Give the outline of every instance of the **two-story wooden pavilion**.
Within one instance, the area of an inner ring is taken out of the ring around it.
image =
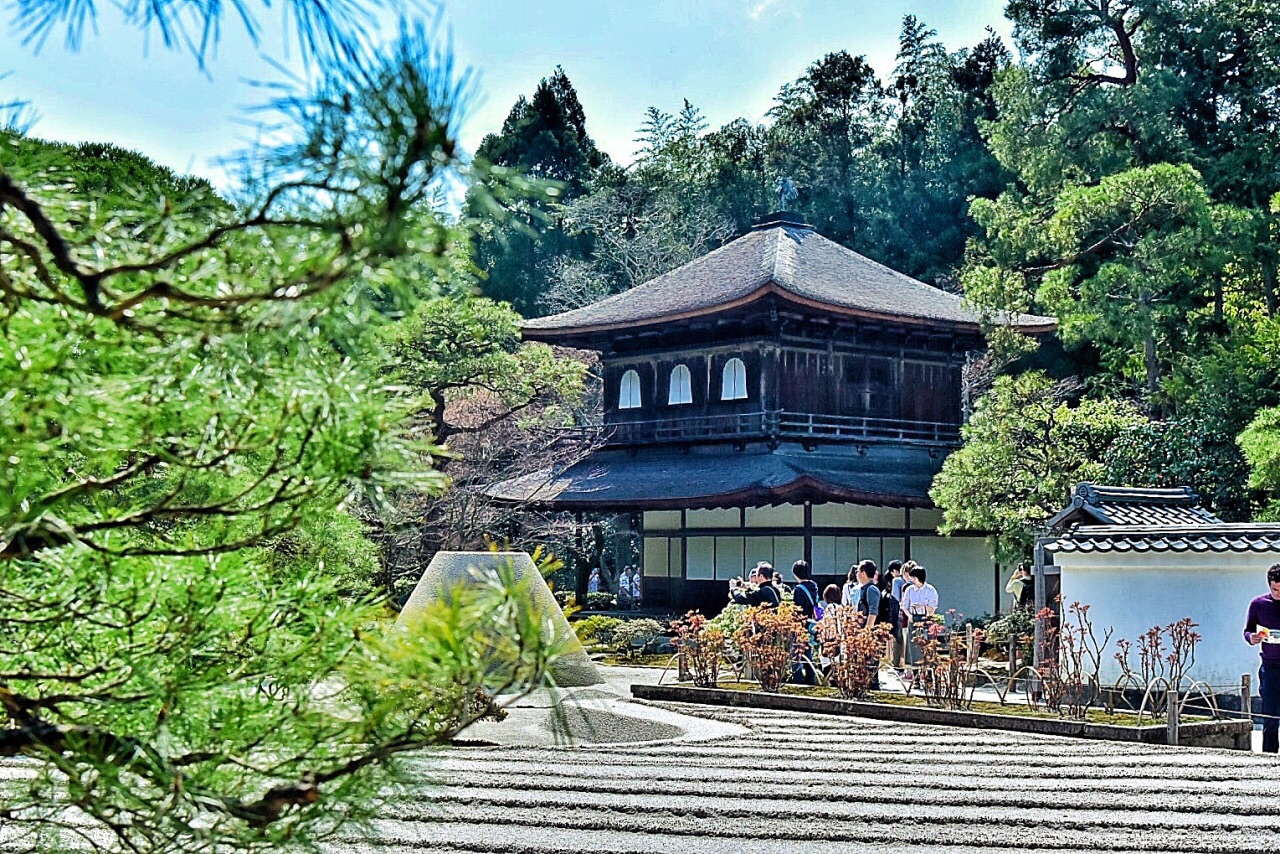
[[[926,493],[946,454],[958,444],[962,419],[961,374],[966,360],[985,346],[978,316],[953,295],[905,276],[820,236],[793,213],[768,216],[747,235],[643,285],[579,309],[525,322],[524,338],[599,352],[603,366],[605,447],[567,470],[547,470],[489,487],[492,498],[564,510],[627,514],[642,536],[646,603],[717,609],[725,597],[725,581],[763,558],[786,570],[799,557],[809,560],[821,584],[841,578],[857,560],[914,559],[927,566],[946,607],[976,614],[995,610],[1001,582],[982,536],[943,538],[936,533],[939,517]],[[1023,316],[1011,322],[1030,335],[1052,331],[1053,319]]]

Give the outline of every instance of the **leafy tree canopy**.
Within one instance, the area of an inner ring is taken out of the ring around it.
[[[395,377],[424,398],[427,434],[441,444],[460,433],[482,432],[497,419],[519,419],[520,413],[552,400],[561,401],[563,406],[572,407],[583,392],[585,365],[573,359],[558,357],[548,345],[520,343],[519,316],[507,306],[481,298],[440,297],[422,302],[412,315],[392,329],[389,352]],[[498,403],[498,411],[478,423],[461,423],[450,417],[449,405],[480,394]]]
[[[1240,435],[1238,440],[1250,466],[1249,485],[1266,493],[1268,500],[1263,517],[1272,521],[1280,521],[1280,407],[1271,407],[1259,411],[1254,419]]]
[[[377,503],[395,489],[439,490],[444,477],[421,464],[438,450],[411,435],[411,404],[385,381],[382,296],[409,305],[455,269],[453,231],[430,208],[443,183],[462,174],[453,133],[460,82],[424,31],[409,28],[380,61],[335,67],[311,96],[285,99],[279,106],[297,121],[297,136],[259,166],[244,197],[231,204],[139,157],[108,148],[74,149],[10,135],[0,137],[0,443],[0,715],[0,756],[26,756],[28,778],[0,790],[6,840],[43,852],[89,842],[138,850],[203,851],[300,846],[372,815],[403,751],[444,741],[493,706],[495,692],[538,684],[550,654],[541,621],[508,578],[431,610],[427,632],[391,633],[381,605],[342,597],[372,555],[345,510],[360,499]]]
[[[492,180],[469,190],[465,206],[468,217],[475,222],[475,261],[485,277],[482,287],[487,297],[511,303],[523,316],[536,316],[544,311],[543,298],[557,263],[581,259],[590,252],[590,242],[579,235],[571,235],[560,220],[560,205],[580,195],[596,171],[609,162],[587,134],[585,114],[572,84],[561,67],[540,82],[531,100],[520,97],[509,114],[500,133],[486,136],[477,151],[477,160],[493,166]],[[509,197],[493,193],[514,174],[531,178],[527,192]]]
[[[1101,461],[1106,451],[1123,432],[1146,422],[1133,405],[1111,400],[1081,400],[1073,404],[1067,398],[1072,388],[1055,383],[1037,371],[1015,376],[998,377],[992,390],[979,400],[968,423],[961,429],[965,445],[947,458],[930,491],[930,497],[945,513],[940,531],[947,534],[963,530],[989,531],[996,561],[1011,564],[1026,559],[1043,520],[1065,506],[1076,483],[1099,480],[1104,471]]]
[[[968,247],[963,280],[970,301],[986,308],[1054,314],[1089,396],[1142,402],[1153,420],[1122,432],[1106,456],[1106,478],[1131,485],[1191,484],[1225,519],[1249,518],[1257,494],[1246,483],[1247,466],[1235,439],[1259,408],[1276,403],[1277,254],[1275,212],[1267,204],[1280,163],[1276,160],[1277,48],[1266,4],[1189,0],[1011,0],[1007,7],[1024,60],[995,76],[993,118],[979,122],[992,151],[1013,179],[997,199],[975,199],[970,210],[981,231]]]
[[[561,67],[557,67],[551,77],[542,79],[530,100],[520,97],[506,118],[500,133],[487,135],[476,152],[477,157],[495,165],[521,169],[533,176],[565,183],[571,195],[580,190],[584,179],[608,160],[587,133],[585,114],[574,87]]]

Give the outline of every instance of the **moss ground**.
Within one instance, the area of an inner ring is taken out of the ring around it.
[[[964,710],[973,712],[1035,718],[1064,719],[1061,715],[1042,709],[1033,709],[1022,703],[1001,704],[996,702],[976,701]],[[1089,709],[1085,716],[1088,723],[1124,726],[1138,726],[1137,717],[1134,713],[1120,711],[1108,712],[1104,709]],[[929,703],[922,697],[889,692],[872,692],[862,701],[909,707],[928,707]],[[825,698],[839,698],[839,691],[829,687],[786,684],[781,688],[781,694]],[[716,687],[721,689],[743,691],[760,691],[758,684],[741,682],[719,682]],[[1142,726],[1149,726],[1163,723],[1163,719],[1155,719],[1148,715],[1143,717]],[[1183,720],[1189,722],[1210,720],[1206,717],[1184,716]]]

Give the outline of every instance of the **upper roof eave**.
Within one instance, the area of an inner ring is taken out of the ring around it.
[[[520,327],[525,340],[549,342],[560,339],[612,332],[622,329],[633,329],[710,316],[730,311],[764,299],[772,294],[787,302],[839,315],[982,335],[982,327],[978,322],[949,320],[902,314],[893,314],[830,304],[801,296],[774,281],[770,280],[749,294],[733,300],[692,310],[630,321],[554,327],[531,325],[528,321]],[[1041,322],[1010,324],[1024,334],[1035,335],[1049,334],[1056,330],[1057,322],[1053,319],[1030,316]]]

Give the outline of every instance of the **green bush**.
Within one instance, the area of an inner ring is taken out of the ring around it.
[[[615,603],[613,595],[606,592],[587,593],[586,604],[587,610],[604,610],[613,608]]]
[[[628,649],[636,642],[642,639],[647,639],[663,634],[664,628],[661,623],[653,619],[647,618],[618,622],[622,623],[613,630],[613,644],[620,649]]]
[[[593,643],[608,643],[612,642],[615,629],[625,621],[621,619],[602,615],[596,615],[574,622],[573,627],[578,639],[585,645]]]
[[[998,648],[1006,647],[1011,638],[1021,638],[1027,635],[1033,635],[1035,630],[1035,621],[1034,616],[1030,610],[1016,609],[992,621],[985,626],[987,643]]]
[[[953,630],[964,633],[969,625],[972,625],[975,630],[985,630],[996,618],[987,612],[975,617],[966,617],[963,615],[958,615]]]

